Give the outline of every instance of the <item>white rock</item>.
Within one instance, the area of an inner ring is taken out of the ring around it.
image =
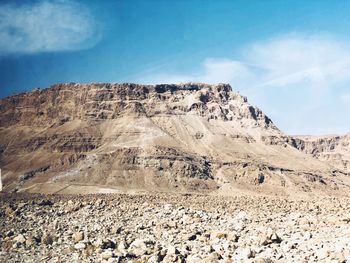
[[[78,243],[74,245],[74,248],[77,250],[82,250],[86,248],[86,244],[84,243]]]
[[[105,260],[107,260],[113,257],[113,252],[108,250],[106,252],[105,250],[102,254],[101,252],[101,258]]]
[[[25,238],[22,234],[20,234],[12,240],[16,241],[14,242],[21,243],[25,243],[26,239]]]

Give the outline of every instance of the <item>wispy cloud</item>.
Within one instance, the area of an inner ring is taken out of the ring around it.
[[[249,70],[240,62],[235,60],[216,58],[206,58],[200,65],[200,69],[196,72],[191,73],[193,74],[182,74],[160,73],[153,73],[142,76],[139,77],[141,82],[152,83],[169,83],[192,82],[202,82],[214,84],[215,83],[231,83],[238,79],[248,78],[250,74]]]
[[[95,45],[100,39],[98,25],[87,7],[79,3],[67,0],[43,0],[30,3],[20,4],[10,3],[12,4],[0,4],[0,55],[6,55],[16,53],[28,53],[43,52],[64,51],[86,49]]]
[[[245,60],[264,71],[259,78],[260,86],[268,86],[281,87],[299,84],[310,87],[316,84],[318,88],[328,88],[336,83],[350,78],[348,72],[350,68],[350,46],[349,44],[326,35],[316,35],[306,36],[295,34],[289,34],[263,42],[253,44],[246,49],[244,60]]]
[[[326,124],[332,121],[336,132],[349,130],[350,128],[345,119],[350,113],[339,109],[341,113],[336,116],[331,115],[337,110],[339,99],[343,102],[349,102],[349,95],[344,95],[344,87],[350,86],[350,43],[325,34],[312,35],[294,34],[288,34],[262,41],[253,43],[242,48],[240,58],[208,58],[201,62],[197,70],[185,75],[167,72],[156,71],[142,75],[137,78],[139,82],[157,83],[155,82],[171,83],[192,81],[213,83],[224,82],[231,83],[233,87],[248,96],[252,101],[260,106],[279,124],[281,128],[290,133],[316,133],[329,132],[333,130]]]
[[[326,35],[315,35],[307,36],[295,34],[289,34],[256,43],[249,45],[242,49],[242,55],[239,59],[221,58],[208,58],[201,62],[198,70],[188,74],[184,75],[166,72],[154,72],[138,77],[150,82],[199,81],[212,83],[223,82],[231,82],[234,84],[240,84],[240,89],[250,88],[271,87],[284,87],[294,85],[304,87],[310,87],[314,85],[325,87],[330,87],[338,82],[350,79],[350,43],[343,42]]]

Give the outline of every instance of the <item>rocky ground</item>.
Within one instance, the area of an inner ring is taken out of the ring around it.
[[[76,196],[3,194],[0,198],[0,262],[160,262],[350,262],[350,203],[348,199],[325,198],[306,201],[291,200],[284,198],[242,196],[232,197],[219,197],[199,195],[121,195],[117,194]]]

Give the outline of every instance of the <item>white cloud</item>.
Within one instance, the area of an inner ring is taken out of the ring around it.
[[[350,78],[348,72],[350,68],[350,44],[346,43],[325,35],[316,35],[306,36],[294,34],[286,35],[263,42],[254,44],[247,48],[245,60],[264,71],[260,78],[261,82],[258,86],[271,86],[280,87],[299,84],[310,87],[316,85],[318,89],[322,87],[327,88],[336,83]]]
[[[350,87],[350,42],[343,41],[329,35],[315,35],[289,34],[248,45],[241,49],[241,54],[239,58],[209,58],[202,61],[197,69],[186,75],[155,71],[137,77],[138,82],[159,83],[176,83],[189,81],[215,83],[224,82],[228,83],[248,97],[251,102],[259,106],[285,131],[292,134],[307,134],[327,132],[349,131],[350,127],[347,120],[350,113],[349,108],[342,109],[339,100],[345,103],[350,103],[350,98],[346,87]]]
[[[200,70],[191,74],[184,74],[157,73],[146,74],[139,77],[140,82],[153,84],[158,83],[167,83],[200,82],[212,84],[217,83],[231,83],[235,84],[239,80],[248,79],[251,74],[246,66],[244,66],[241,62],[227,59],[215,58],[206,58],[200,65]]]
[[[50,1],[46,0],[42,0],[27,4],[0,4],[0,54],[4,55],[16,53],[28,53],[43,52],[64,51],[86,49],[95,45],[100,39],[100,37],[97,23],[93,18],[87,7],[81,4],[67,0],[56,0]]]
[[[249,73],[248,69],[244,66],[241,62],[232,60],[224,59],[219,59],[211,58],[205,60],[203,64],[204,71],[203,74],[197,77],[198,80],[203,80],[203,82],[215,83],[222,82],[231,82],[239,78],[244,78],[248,77]]]
[[[200,64],[200,68],[196,71],[185,75],[160,72],[156,72],[138,77],[153,82],[175,82],[196,81],[213,83],[222,82],[231,82],[234,84],[241,84],[240,89],[267,87],[283,87],[290,86],[327,88],[339,82],[350,79],[350,43],[343,42],[326,35],[318,35],[306,36],[295,34],[289,34],[250,45],[244,48],[240,59],[207,58]]]

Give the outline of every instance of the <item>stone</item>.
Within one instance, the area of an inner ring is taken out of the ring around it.
[[[272,243],[281,243],[282,241],[282,240],[275,231],[273,231],[270,229],[261,235],[260,240],[260,245],[264,246],[268,245]]]
[[[190,234],[189,236],[188,234],[187,240],[192,241],[196,240],[197,239],[197,235],[195,234]]]
[[[26,206],[28,204],[26,202],[22,202],[18,204],[17,209],[18,210],[20,210]]]
[[[84,238],[84,232],[75,232],[77,233],[73,234],[73,239],[75,243],[77,243],[83,240]]]
[[[131,243],[129,249],[129,253],[135,255],[137,257],[139,257],[147,253],[147,246],[144,240],[138,239],[135,240],[135,241]]]
[[[105,250],[102,254],[101,252],[101,258],[105,260],[107,260],[113,257],[113,252],[109,250],[106,251]]]
[[[12,217],[14,214],[14,210],[10,207],[6,207],[5,210],[5,215],[9,217]]]
[[[77,250],[82,250],[86,248],[86,244],[84,243],[78,243],[74,245],[74,248]]]
[[[99,241],[102,242],[97,244],[100,246],[100,248],[105,249],[114,249],[116,246],[115,242],[109,239]]]
[[[53,204],[53,202],[52,201],[47,199],[45,199],[41,200],[38,204],[40,206],[52,206]]]
[[[173,245],[169,245],[167,248],[167,255],[173,255],[178,254],[180,253],[178,249],[174,246]]]
[[[254,257],[255,254],[251,249],[247,247],[248,248],[245,248],[242,252],[243,257],[247,259]]]
[[[117,248],[119,252],[120,250],[120,252],[125,254],[127,252],[126,248],[127,250],[127,247],[124,241],[120,241],[122,242],[119,242]]]
[[[234,232],[230,232],[227,237],[227,239],[234,242],[238,242],[239,238],[239,235],[238,234]]]
[[[305,232],[303,236],[305,240],[308,240],[312,238],[312,233],[310,232]]]
[[[173,254],[171,254],[171,255],[167,254],[163,259],[163,261],[161,262],[168,263],[180,263],[184,261],[177,255]]]
[[[98,240],[97,238],[97,240],[93,242],[93,246],[95,246],[97,248],[102,248],[103,246],[103,240],[99,238]]]
[[[210,253],[207,257],[206,255],[203,259],[199,259],[196,261],[193,262],[202,262],[206,263],[219,262],[223,259],[222,256],[215,252],[212,252],[214,253]]]
[[[210,233],[210,239],[212,239],[219,238],[217,239],[227,238],[227,233],[220,231],[214,231]]]
[[[21,234],[20,234],[14,238],[13,241],[18,242],[16,243],[21,243],[21,244],[26,242],[26,238]]]
[[[6,236],[9,237],[13,236],[14,235],[14,231],[12,229],[8,231],[7,230]]]
[[[30,236],[26,239],[25,243],[26,247],[30,247],[34,245],[35,243],[35,241],[33,237],[31,236]]]
[[[53,241],[53,238],[50,234],[46,233],[42,236],[41,240],[42,244],[47,245],[52,245]]]
[[[257,259],[253,262],[256,263],[273,263],[274,261],[272,259],[268,258],[261,258]]]
[[[214,251],[220,255],[222,255],[224,253],[224,249],[222,245],[223,244],[217,243],[215,244],[214,244],[211,246],[213,251]]]
[[[265,176],[261,174],[260,174],[257,179],[258,184],[262,184],[264,182],[265,178]]]
[[[116,226],[112,228],[112,233],[116,234],[120,234],[122,232],[123,228],[119,226]]]
[[[280,243],[282,240],[277,234],[275,231],[271,236],[270,238],[273,243]]]

